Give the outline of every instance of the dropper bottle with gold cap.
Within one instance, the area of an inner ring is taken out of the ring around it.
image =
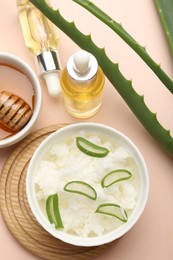
[[[59,42],[59,36],[56,28],[37,8],[31,3],[27,0],[17,0],[17,5],[19,13],[19,17],[23,33],[24,38],[26,45],[30,51],[36,55],[39,67],[39,73],[45,80],[47,85],[48,91],[51,96],[58,96],[61,90],[59,80],[59,73],[61,66],[57,49]],[[47,4],[51,5],[48,0],[46,0]]]
[[[99,110],[101,106],[104,87],[105,79],[104,73],[98,65],[96,58],[90,53],[83,50],[80,50],[74,54],[68,59],[66,67],[63,70],[60,77],[60,81],[61,85],[63,98],[65,107],[69,114],[77,118],[88,118],[96,114]]]

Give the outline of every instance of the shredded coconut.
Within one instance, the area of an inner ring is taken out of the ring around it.
[[[123,224],[124,223],[114,217],[94,212],[101,203],[114,203],[125,209],[129,217],[136,204],[138,187],[138,179],[137,168],[132,156],[127,150],[115,141],[105,136],[100,136],[96,134],[89,134],[84,131],[80,131],[77,135],[66,136],[62,141],[54,145],[44,156],[38,166],[34,180],[37,199],[44,214],[46,214],[45,205],[47,197],[55,193],[58,193],[59,199],[59,208],[64,227],[64,231],[75,235],[84,237],[93,236],[99,236],[109,232]],[[76,136],[81,136],[98,145],[108,148],[110,151],[106,157],[100,158],[91,157],[81,152],[76,145]],[[85,181],[95,189],[97,193],[97,199],[94,201],[86,197],[79,194],[71,193],[64,191],[64,185],[73,180],[81,181]],[[102,188],[101,181],[104,176],[111,171],[119,168],[126,169],[132,172],[132,177],[125,181],[118,182],[107,188]]]

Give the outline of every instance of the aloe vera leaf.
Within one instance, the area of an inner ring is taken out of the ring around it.
[[[99,146],[82,137],[76,137],[76,144],[79,150],[85,154],[92,157],[101,158],[106,157],[109,152],[109,150],[105,147]]]
[[[173,56],[173,0],[155,0],[155,2],[161,21],[162,25],[166,35],[170,48],[172,56]]]
[[[109,16],[93,3],[91,1],[87,0],[73,0],[73,1],[82,6],[99,19],[103,22],[108,26],[116,33],[134,50],[143,60],[157,76],[162,82],[168,88],[171,93],[173,93],[173,82],[166,74],[161,68],[160,65],[155,62],[147,52],[145,48],[140,45],[122,26],[122,25],[118,23]],[[173,20],[172,22],[172,27],[173,25]],[[165,1],[163,0],[164,1],[159,1],[161,2]],[[172,4],[173,6],[173,1]]]
[[[46,212],[49,220],[51,224],[55,223],[55,228],[60,229],[58,228],[63,228],[63,225],[61,217],[59,210],[59,201],[57,193],[52,195],[51,195],[47,198],[46,203]]]
[[[127,212],[123,209],[120,205],[112,203],[103,203],[105,204],[100,204],[97,208],[95,212],[95,213],[99,213],[114,217],[115,217],[122,221],[123,222],[127,222],[128,218]]]
[[[88,183],[81,181],[72,181],[68,182],[64,187],[64,190],[68,192],[74,193],[90,198],[88,199],[96,200],[97,196],[96,190],[90,185]]]
[[[159,142],[160,144],[169,155],[173,157],[173,139],[170,134],[170,131],[165,129],[159,122],[155,113],[151,112],[147,106],[144,101],[144,97],[138,94],[133,87],[131,81],[127,80],[122,74],[119,69],[118,64],[113,63],[105,53],[104,49],[97,47],[91,38],[91,35],[85,35],[81,32],[78,29],[73,22],[69,22],[63,18],[58,10],[54,10],[47,5],[44,0],[29,0],[49,19],[61,30],[69,37],[80,47],[93,54],[97,59],[99,64],[103,70],[105,74],[108,79],[119,93],[132,111],[145,128],[146,128],[153,138]]]

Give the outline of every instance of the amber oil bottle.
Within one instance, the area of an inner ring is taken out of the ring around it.
[[[88,118],[94,115],[98,112],[102,102],[102,98],[103,94],[105,79],[104,73],[98,65],[96,58],[91,54],[83,50],[80,50],[74,54],[68,59],[67,64],[65,68],[62,72],[60,77],[60,81],[64,103],[65,108],[69,114],[77,118]]]

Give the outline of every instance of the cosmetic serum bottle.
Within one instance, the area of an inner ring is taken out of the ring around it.
[[[104,73],[98,65],[96,58],[92,54],[87,52],[82,49],[74,54],[68,59],[66,67],[63,70],[60,77],[60,81],[64,103],[65,108],[69,114],[77,118],[88,118],[94,115],[99,111],[102,101],[105,79]]]
[[[38,65],[39,69],[39,75],[45,79],[49,94],[54,97],[58,96],[61,90],[59,80],[59,73],[61,66],[59,57],[57,49],[59,42],[59,37],[57,29],[34,5],[27,0],[17,0],[17,5],[19,13],[19,17],[26,46],[37,58]],[[49,1],[46,0],[46,3],[50,5]]]

